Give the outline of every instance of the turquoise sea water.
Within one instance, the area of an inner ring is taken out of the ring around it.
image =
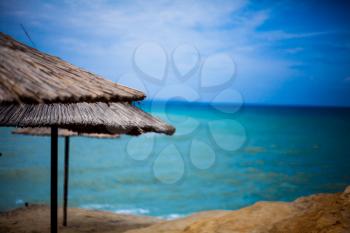
[[[228,114],[204,105],[189,105],[173,104],[166,109],[166,113],[160,113],[157,106],[152,109],[153,113],[162,117],[167,116],[177,128],[177,133],[172,137],[151,134],[134,138],[126,136],[116,139],[96,139],[79,137],[71,138],[70,180],[69,201],[70,206],[105,210],[124,213],[141,214],[171,218],[203,210],[222,209],[235,209],[252,204],[259,200],[290,201],[301,196],[314,193],[342,191],[350,182],[350,109],[320,108],[254,107],[244,107],[235,114]],[[15,135],[11,134],[12,128],[0,128],[0,202],[0,212],[21,206],[24,202],[35,203],[49,203],[49,161],[50,138]],[[63,155],[63,139],[60,139],[60,195],[62,197]],[[230,110],[231,106],[225,106],[223,110]],[[143,106],[148,111],[150,106]]]

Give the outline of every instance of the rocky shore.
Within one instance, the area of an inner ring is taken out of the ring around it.
[[[234,211],[211,211],[193,215],[187,218],[155,224],[146,228],[128,231],[128,233],[219,233],[350,233],[350,185],[343,193],[327,194],[318,194],[300,198],[292,202],[259,202],[251,206]]]
[[[122,232],[131,233],[350,233],[350,185],[343,193],[327,194],[318,194],[300,198],[292,202],[260,202],[248,207],[233,211],[212,211],[202,212],[183,218],[170,221],[162,221],[156,218],[117,214],[99,211],[92,211],[73,208],[69,210],[69,227],[60,227],[59,232],[99,232],[118,233]],[[32,233],[39,232],[49,232],[49,207],[41,205],[33,205],[8,212],[0,214],[0,232],[28,232]]]

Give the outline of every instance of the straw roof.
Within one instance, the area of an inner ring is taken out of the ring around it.
[[[81,102],[83,103],[65,104],[31,104],[13,105],[15,104],[0,105],[0,126],[35,127],[48,127],[55,126],[72,130],[81,133],[96,133],[121,134],[138,135],[147,132],[153,132],[162,133],[170,135],[175,132],[175,128],[126,102],[111,103],[109,104],[101,102],[95,103],[91,103]]]
[[[106,80],[99,76],[86,71],[60,59],[60,58],[49,55],[21,43],[17,41],[5,34],[0,32],[0,103],[26,103],[30,104],[39,103],[64,103],[87,102],[106,102],[135,101],[144,99],[145,95],[141,92]]]
[[[121,136],[117,134],[105,134],[89,133],[91,134],[84,133],[80,134],[77,132],[72,131],[67,129],[58,129],[58,136],[64,137],[81,136],[95,138],[117,138]],[[12,131],[13,134],[29,135],[34,136],[51,136],[51,129],[49,128],[44,127],[42,128],[19,128]]]

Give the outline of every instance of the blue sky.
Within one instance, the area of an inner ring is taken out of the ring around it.
[[[25,43],[31,44],[19,25],[23,23],[38,49],[60,57],[76,65],[115,81],[143,90],[152,98],[166,99],[176,94],[201,101],[210,101],[219,95],[218,101],[235,102],[236,96],[230,93],[230,89],[240,93],[245,103],[258,104],[345,106],[350,106],[350,13],[350,4],[345,1],[201,1],[84,1],[80,0],[60,1],[1,1],[0,30]],[[212,89],[202,88],[201,84],[212,85],[223,83]],[[180,69],[184,70],[185,77],[179,78]],[[232,65],[227,58],[232,59]]]

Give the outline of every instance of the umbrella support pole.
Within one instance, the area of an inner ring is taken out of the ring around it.
[[[51,224],[51,233],[57,233],[58,227],[57,220],[58,216],[57,211],[58,206],[57,203],[58,196],[57,192],[58,174],[58,130],[57,126],[53,126],[52,128],[51,126],[51,173],[50,196]]]
[[[69,136],[66,136],[65,139],[65,148],[64,167],[64,191],[63,210],[63,226],[67,226],[67,215],[68,197],[68,191],[69,173]]]

